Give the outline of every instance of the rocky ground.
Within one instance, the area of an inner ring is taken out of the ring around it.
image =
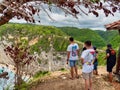
[[[79,72],[80,76],[80,77],[81,78],[72,80],[71,81],[70,76],[68,72],[60,72],[62,71],[53,72],[50,76],[40,80],[42,81],[38,84],[32,87],[30,90],[84,90],[84,81],[81,74],[81,69]],[[99,75],[97,76],[93,76],[93,90],[120,90],[120,84],[114,81],[112,84],[108,82],[107,75],[105,68],[106,67],[99,67]]]

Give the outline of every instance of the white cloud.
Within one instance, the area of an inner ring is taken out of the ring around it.
[[[41,21],[41,23],[36,23],[39,24],[46,25],[61,26],[71,26],[81,28],[90,28],[96,30],[105,30],[105,29],[104,25],[110,23],[111,23],[120,19],[120,12],[115,13],[115,15],[114,16],[110,15],[108,16],[110,17],[105,17],[104,13],[102,12],[104,11],[98,11],[99,13],[99,17],[94,16],[96,15],[90,14],[88,16],[83,14],[78,16],[78,19],[77,19],[70,15],[67,15],[67,18],[65,15],[60,9],[53,8],[53,13],[52,13],[47,9],[46,9],[51,17],[56,21],[54,21],[50,20],[50,19],[46,13],[42,11],[41,10],[40,17],[39,19],[38,16],[35,16],[36,21],[37,20],[40,19]],[[25,20],[21,20],[19,21],[15,19],[11,19],[13,20],[10,20],[10,22],[17,22],[26,23],[26,21]],[[46,6],[45,6],[46,8],[48,7]]]
[[[0,0],[0,3],[4,1],[2,0]]]

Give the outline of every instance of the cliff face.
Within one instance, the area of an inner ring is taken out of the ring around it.
[[[26,72],[27,68],[30,74],[31,73],[33,74],[37,72],[38,71],[51,71],[60,70],[62,68],[69,68],[67,64],[66,66],[66,52],[57,52],[53,50],[54,51],[50,50],[49,52],[42,51],[40,54],[36,53],[34,54],[37,58],[37,60],[29,64],[31,65],[27,66],[29,67],[24,69]],[[10,65],[13,66],[14,66],[14,63],[12,59],[8,56],[6,54],[4,50],[4,46],[2,45],[0,45],[0,63],[3,64],[10,66]]]
[[[8,57],[4,51],[4,46],[2,45],[0,45],[0,62],[1,64],[14,65],[14,63],[10,57]]]

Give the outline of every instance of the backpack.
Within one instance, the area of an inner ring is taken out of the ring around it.
[[[110,49],[110,54],[112,55],[116,55],[116,51],[114,49]]]

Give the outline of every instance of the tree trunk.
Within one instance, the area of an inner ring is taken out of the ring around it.
[[[116,71],[117,74],[120,74],[120,47],[119,47],[117,60]]]

